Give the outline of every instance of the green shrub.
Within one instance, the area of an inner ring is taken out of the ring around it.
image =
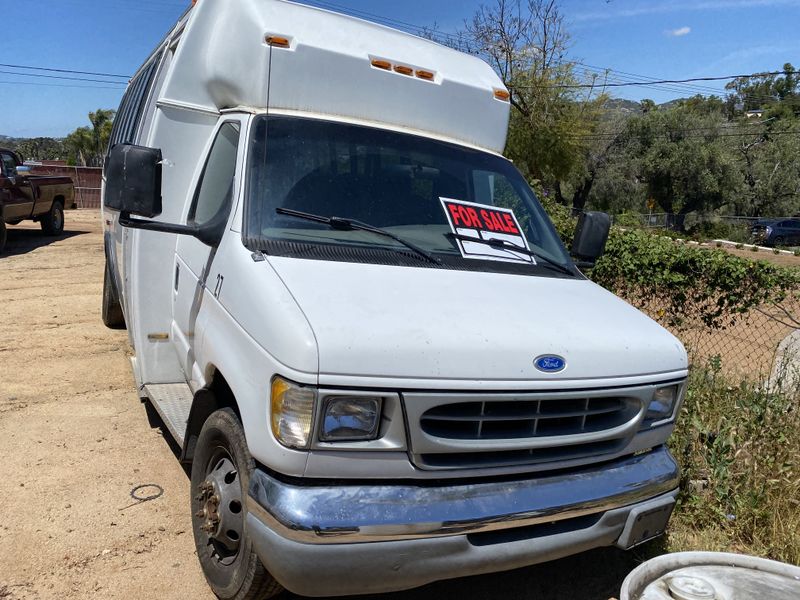
[[[750,241],[750,233],[749,226],[745,223],[737,224],[720,221],[704,221],[696,224],[690,229],[689,234],[692,238],[701,241],[717,239],[721,239],[741,243]]]
[[[591,273],[591,278],[600,285],[636,304],[640,304],[657,298],[664,311],[667,325],[679,327],[688,321],[699,321],[708,328],[719,328],[731,325],[750,310],[764,303],[779,301],[800,285],[800,271],[777,266],[763,261],[754,261],[738,257],[724,250],[704,248],[676,243],[669,239],[638,230],[615,230],[610,236],[606,252]]]
[[[736,383],[723,377],[718,362],[693,371],[686,400],[670,445],[682,468],[681,496],[670,534],[670,550],[705,549],[734,549],[800,565],[800,411],[800,389],[784,389],[779,393],[772,391],[781,387],[746,381]]]

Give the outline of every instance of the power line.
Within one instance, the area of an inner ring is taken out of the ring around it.
[[[781,71],[774,71],[772,72],[738,75],[702,77],[681,79],[665,79],[648,82],[634,82],[612,83],[605,84],[603,87],[618,87],[641,86],[668,84],[677,84],[704,81],[719,81],[735,79],[744,79],[768,76],[787,75],[795,75],[795,72]],[[564,88],[566,89],[573,88],[580,88],[599,87],[595,84],[556,84],[550,87]],[[515,86],[521,89],[535,87],[533,86]]]
[[[117,87],[89,85],[65,84],[46,83],[28,82],[6,81],[0,81],[0,84],[7,85],[22,85],[33,86],[48,87],[71,88],[98,89],[104,89],[113,90],[121,92],[124,89]]]
[[[130,79],[131,75],[123,75],[95,72],[80,71],[76,70],[54,68],[50,68],[31,66],[0,63],[0,67],[41,71],[75,74],[121,78]]]
[[[41,74],[23,73],[12,71],[0,70],[0,73],[8,75],[52,79],[101,83],[118,86],[126,86],[128,83],[109,81],[99,79],[64,76],[58,76]]]

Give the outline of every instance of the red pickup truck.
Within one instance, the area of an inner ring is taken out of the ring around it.
[[[44,235],[61,235],[64,227],[64,207],[74,207],[75,196],[73,183],[70,177],[40,176],[30,176],[28,168],[23,166],[21,157],[13,151],[0,148],[0,253],[4,249],[7,237],[6,225],[15,225],[24,220],[31,220],[40,222]]]

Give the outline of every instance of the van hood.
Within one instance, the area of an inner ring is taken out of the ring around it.
[[[687,369],[687,355],[680,341],[648,317],[609,292],[587,280],[357,264],[274,257],[267,258],[309,321],[318,345],[320,375],[385,378],[436,379],[486,381],[540,381],[621,378],[671,373]],[[537,357],[553,356],[565,359],[566,367],[555,373],[541,372],[535,365]]]

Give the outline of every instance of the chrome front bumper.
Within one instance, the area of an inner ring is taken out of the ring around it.
[[[674,506],[679,480],[679,467],[663,446],[648,453],[572,472],[517,481],[490,482],[434,487],[409,484],[300,486],[282,482],[259,470],[251,478],[247,517],[248,533],[261,560],[278,581],[293,592],[309,596],[328,596],[392,591],[411,588],[437,580],[515,568],[551,560],[600,546],[615,545],[626,549],[662,532]],[[638,524],[643,521],[653,526],[643,531]],[[307,577],[312,564],[314,577]]]
[[[637,503],[677,489],[679,481],[679,468],[667,450],[662,447],[646,454],[560,475],[543,476],[517,481],[495,482],[433,487],[409,485],[300,486],[283,483],[261,471],[256,471],[251,479],[247,510],[283,537],[302,543],[333,544],[385,541],[459,535],[530,526],[600,513]]]

